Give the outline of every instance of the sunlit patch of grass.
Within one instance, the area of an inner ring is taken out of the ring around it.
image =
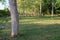
[[[54,17],[46,16],[48,17],[44,16],[42,17],[20,17],[22,18],[18,21],[21,23],[31,23],[29,24],[33,23],[37,23],[48,24],[54,24],[55,23],[60,24],[60,17]]]
[[[39,25],[39,23],[44,24],[60,24],[60,19],[57,19],[58,17],[46,17],[48,18],[43,17],[39,17],[37,18],[33,17],[32,19],[30,18],[26,18],[28,17],[24,18],[23,18],[19,20],[19,22],[25,24],[29,24],[34,23],[34,24],[38,23]],[[59,17],[59,18],[60,18],[60,17]]]

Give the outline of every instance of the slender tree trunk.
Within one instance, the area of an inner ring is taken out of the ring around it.
[[[52,12],[51,16],[53,16],[54,12],[54,0],[52,0]]]
[[[40,16],[43,16],[42,11],[42,0],[40,0]]]
[[[17,35],[18,33],[18,28],[19,22],[18,13],[17,9],[16,0],[9,0],[10,9],[11,15],[11,24],[12,28],[11,37],[13,37]]]

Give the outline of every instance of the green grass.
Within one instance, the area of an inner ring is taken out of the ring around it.
[[[6,19],[4,17],[3,18],[0,18],[0,23],[3,26],[7,27],[5,29],[0,29],[0,39],[2,39],[2,40],[60,40],[60,17],[50,17],[50,16],[44,16],[44,17],[20,17],[20,20],[19,20],[19,32],[20,34],[17,37],[13,38],[10,37],[10,33],[11,33],[11,25],[10,25],[11,23],[10,23],[10,18],[7,17]],[[6,20],[7,20],[7,21]]]

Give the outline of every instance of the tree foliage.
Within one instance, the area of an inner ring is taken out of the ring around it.
[[[17,0],[18,12],[19,10],[20,15],[35,15],[32,13],[36,13],[34,14],[39,15],[40,11],[40,0]],[[51,14],[52,8],[52,0],[42,0],[42,13],[45,14]],[[53,4],[54,2],[54,14],[56,14],[60,13],[60,0],[54,0]],[[3,4],[4,2],[4,0],[3,0]],[[0,1],[1,1],[2,0],[0,0]]]
[[[32,11],[34,7],[32,6],[35,6],[36,10],[36,14],[39,14],[40,8],[40,1],[38,0],[21,0],[19,1],[17,0],[18,9],[21,10],[18,12],[22,12],[24,15],[25,10],[27,15],[27,13],[31,13],[30,14],[34,11]],[[51,14],[52,6],[52,0],[41,0],[43,1],[42,4],[42,10],[43,14]],[[60,1],[60,0],[55,0],[54,1],[54,14],[58,14],[59,9],[60,5],[59,7],[60,3],[59,1]]]
[[[0,10],[0,17],[5,16],[10,16],[10,12],[9,12],[8,8],[3,9],[5,10]]]

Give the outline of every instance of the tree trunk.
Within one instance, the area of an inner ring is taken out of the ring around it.
[[[40,0],[40,16],[43,16],[42,11],[42,0]]]
[[[52,0],[52,12],[51,16],[53,16],[54,12],[54,0]]]
[[[16,0],[9,0],[10,9],[11,15],[11,26],[12,28],[11,37],[15,37],[18,33],[18,28],[19,22],[18,13],[17,9]]]

